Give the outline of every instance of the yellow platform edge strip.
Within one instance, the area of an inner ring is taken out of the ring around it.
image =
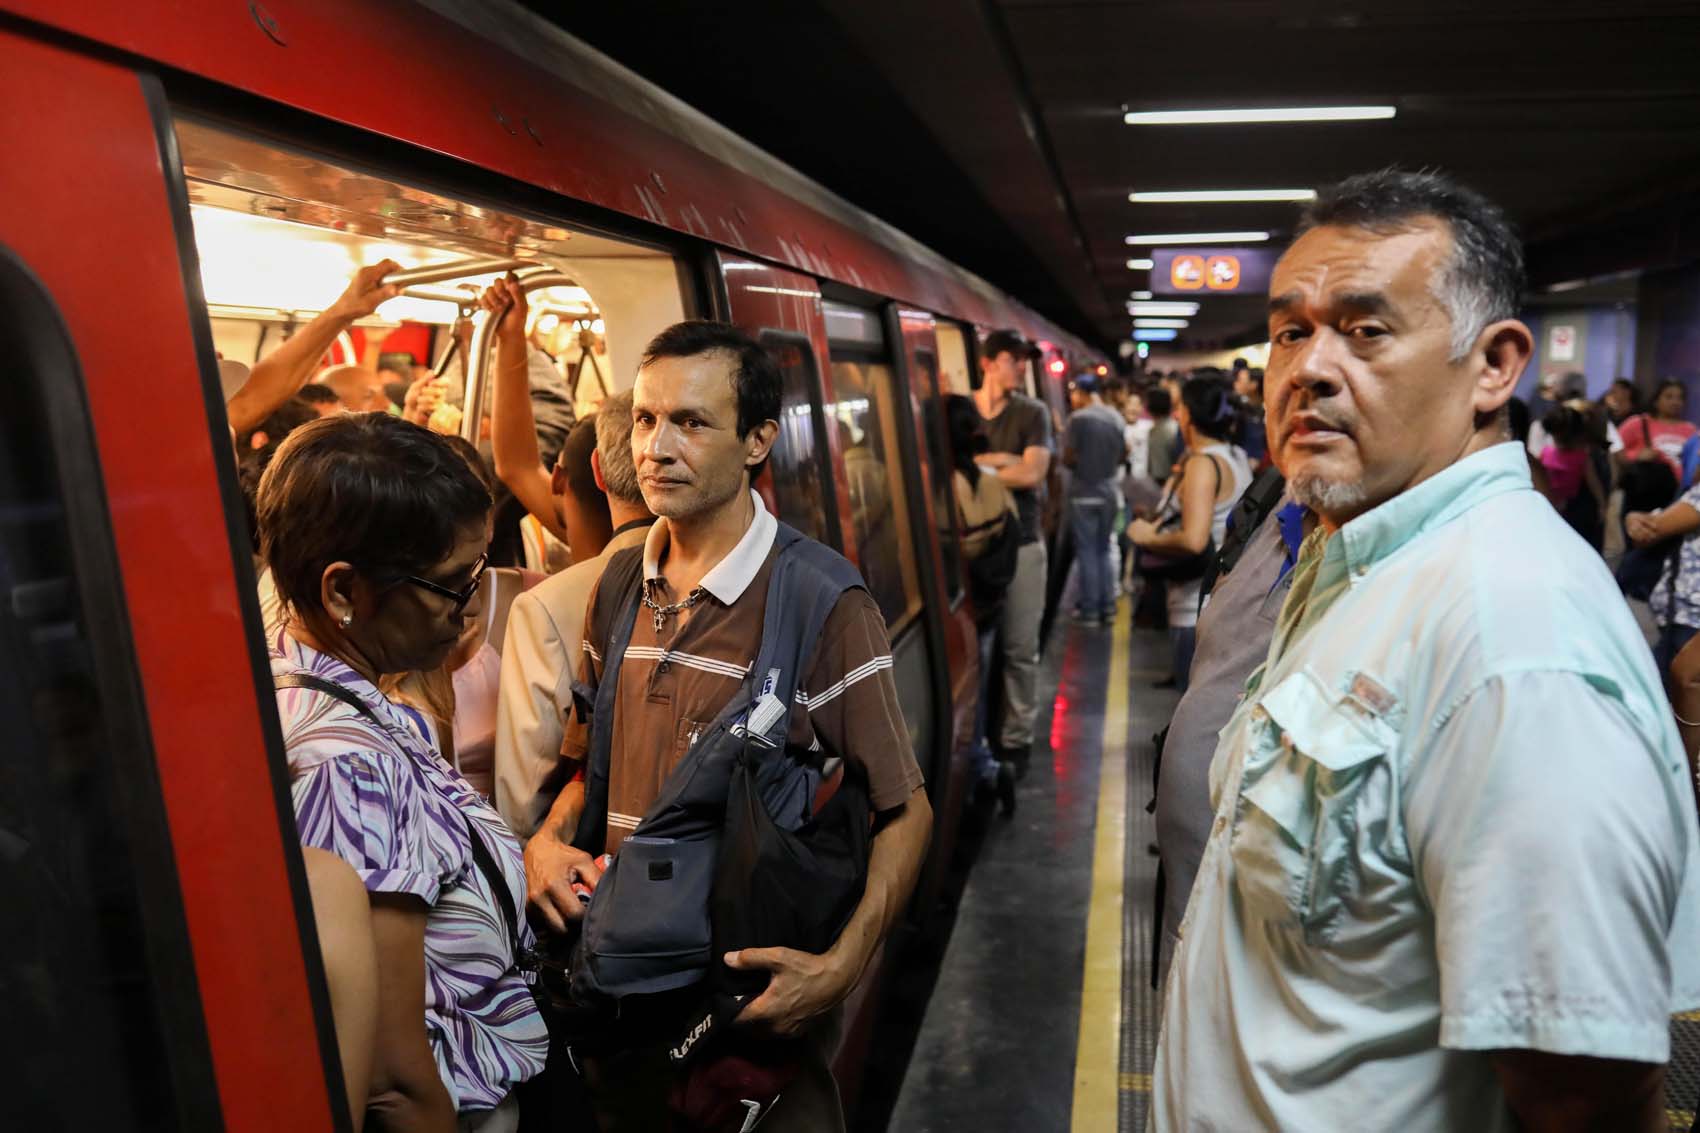
[[[1118,1128],[1119,1113],[1122,1000],[1126,817],[1126,797],[1130,620],[1124,608],[1115,619],[1106,693],[1082,989],[1071,1126],[1073,1130],[1097,1133]]]

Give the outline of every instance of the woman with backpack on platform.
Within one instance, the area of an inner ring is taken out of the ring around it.
[[[953,463],[952,484],[968,584],[978,632],[980,669],[975,728],[971,758],[975,763],[977,797],[996,793],[1003,816],[1013,815],[1015,770],[1011,762],[996,760],[986,739],[989,718],[990,674],[994,645],[1005,594],[1014,578],[1020,541],[1019,518],[1013,496],[996,475],[989,475],[974,460],[990,448],[983,419],[971,398],[961,395],[945,395],[945,416]]]

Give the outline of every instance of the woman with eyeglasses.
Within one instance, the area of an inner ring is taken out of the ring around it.
[[[387,674],[436,670],[456,647],[477,604],[485,562],[489,494],[463,458],[441,436],[384,414],[329,417],[300,427],[280,447],[260,484],[257,507],[262,547],[280,602],[281,626],[271,631],[271,657],[299,834],[304,845],[333,852],[351,865],[368,890],[378,957],[378,1035],[367,1111],[386,1129],[508,1131],[518,1127],[514,1087],[543,1070],[548,1038],[519,967],[533,940],[522,916],[525,887],[521,850],[496,813],[442,757],[416,718],[378,691]]]

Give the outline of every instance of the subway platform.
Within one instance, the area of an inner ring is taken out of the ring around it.
[[[1113,631],[1059,622],[1048,644],[1043,679],[1054,693],[1040,717],[1031,769],[1019,788],[1016,816],[991,822],[956,909],[956,919],[887,1128],[904,1133],[1034,1133],[1040,1131],[1143,1133],[1149,1102],[1156,1035],[1156,996],[1151,986],[1154,891],[1157,868],[1154,821],[1145,808],[1151,798],[1152,736],[1164,727],[1178,697],[1152,685],[1168,673],[1168,641],[1161,631],[1131,629],[1125,600]],[[1672,1019],[1672,1058],[1667,1077],[1667,1109],[1672,1133],[1688,1133],[1700,1095],[1700,1011]]]

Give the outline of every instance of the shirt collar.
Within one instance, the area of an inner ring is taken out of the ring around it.
[[[777,522],[767,510],[760,495],[753,490],[750,494],[754,510],[754,518],[734,548],[704,575],[699,585],[724,605],[731,605],[739,599],[765,561],[777,535]],[[644,543],[643,564],[646,583],[661,576],[660,562],[670,539],[668,519],[662,517],[650,528]]]
[[[1341,555],[1353,584],[1369,574],[1372,568],[1415,538],[1446,523],[1493,497],[1515,490],[1533,490],[1525,449],[1515,441],[1497,444],[1463,458],[1433,476],[1345,524],[1330,542],[1329,552]]]

